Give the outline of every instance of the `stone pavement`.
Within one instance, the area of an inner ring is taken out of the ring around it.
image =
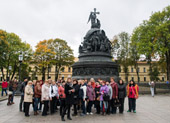
[[[158,95],[154,97],[154,98],[149,95],[141,95],[137,101],[137,112],[136,114],[132,113],[128,113],[126,112],[128,107],[127,104],[127,99],[126,97],[125,106],[125,110],[124,114],[120,114],[118,113],[115,115],[108,115],[104,116],[98,115],[90,115],[83,117],[77,116],[79,117],[71,117],[74,119],[71,121],[66,120],[66,122],[71,123],[102,123],[106,122],[107,123],[169,123],[170,121],[170,95]],[[49,115],[45,117],[40,116],[42,115],[36,116],[33,115],[32,106],[30,106],[30,117],[25,117],[23,113],[18,111],[20,110],[18,109],[20,96],[16,97],[15,98],[15,104],[11,105],[12,106],[7,106],[7,100],[3,101],[0,102],[0,123],[38,123],[42,122],[47,123],[61,123],[61,121],[58,113],[57,113],[53,115]]]

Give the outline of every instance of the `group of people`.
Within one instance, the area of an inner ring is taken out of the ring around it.
[[[83,80],[73,80],[70,78],[66,79],[68,81],[60,80],[57,82],[53,81],[50,79],[45,81],[45,82],[33,80],[34,81],[28,81],[26,78],[23,83],[20,91],[22,92],[21,96],[20,105],[20,111],[21,111],[25,112],[25,116],[29,118],[29,109],[31,102],[33,105],[34,115],[38,115],[41,110],[43,104],[43,107],[42,116],[47,116],[49,111],[51,113],[49,114],[54,114],[58,109],[59,105],[60,106],[60,110],[59,110],[61,118],[62,121],[66,121],[64,117],[67,113],[67,119],[72,120],[70,112],[71,112],[71,108],[73,105],[73,112],[72,116],[77,116],[79,111],[81,116],[89,115],[93,115],[94,110],[96,114],[100,114],[104,115],[108,114],[116,114],[118,108],[119,106],[119,113],[123,113],[124,111],[124,105],[125,97],[127,96],[128,97],[128,101],[129,109],[127,112],[132,112],[136,113],[136,100],[138,97],[138,91],[139,89],[137,84],[132,80],[130,81],[128,85],[127,85],[121,80],[120,79],[118,83],[115,82],[113,77],[111,77],[110,82],[99,79],[95,82],[96,81],[92,78],[88,81],[87,79]]]

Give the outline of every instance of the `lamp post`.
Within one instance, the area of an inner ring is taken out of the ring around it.
[[[9,66],[9,82],[10,80],[10,73],[12,69],[12,66]]]
[[[21,64],[23,60],[23,56],[21,51],[20,54],[18,58],[19,60],[19,80],[17,89],[15,93],[15,95],[21,95],[20,89],[21,87]]]
[[[19,64],[20,62],[19,67],[19,83],[21,83],[21,64],[23,60],[23,56],[21,51],[19,57]]]

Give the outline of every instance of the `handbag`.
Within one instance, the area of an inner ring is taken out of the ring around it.
[[[120,107],[121,105],[119,99],[115,99],[114,102],[114,107]]]
[[[134,95],[135,99],[137,99],[138,98],[133,89],[132,87],[132,91]]]
[[[110,97],[108,94],[104,93],[103,98],[104,101],[109,101]]]

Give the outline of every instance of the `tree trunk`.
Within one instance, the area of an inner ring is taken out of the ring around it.
[[[136,60],[135,67],[136,72],[137,76],[137,80],[139,84],[140,79],[139,81],[139,77],[138,64]]]
[[[42,80],[45,81],[45,74],[46,68],[44,67],[42,67]]]
[[[11,79],[12,80],[16,72],[17,67],[16,62],[15,60],[15,62],[14,69],[12,74]]]
[[[57,63],[55,66],[55,81],[59,80],[58,79],[58,74]]]
[[[3,67],[1,67],[2,77],[3,81],[4,80],[4,76]]]
[[[170,81],[170,49],[169,52],[167,52],[165,53],[166,57],[167,70],[167,80]]]

